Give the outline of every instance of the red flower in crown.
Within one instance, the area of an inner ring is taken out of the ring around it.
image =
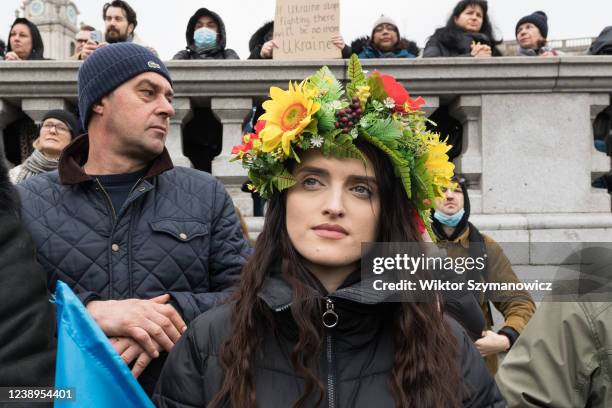
[[[259,139],[259,134],[261,130],[265,127],[266,122],[261,120],[256,123],[254,129],[256,133],[245,133],[242,138],[242,144],[234,146],[232,149],[231,154],[235,155],[241,153],[245,153],[252,149],[254,140]]]
[[[392,98],[395,103],[395,110],[400,112],[419,111],[421,107],[426,101],[421,97],[414,99],[411,98],[408,92],[393,76],[380,74],[377,70],[373,73],[379,75],[383,83],[384,89],[388,96],[388,97]]]

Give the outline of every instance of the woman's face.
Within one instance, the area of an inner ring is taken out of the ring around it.
[[[525,23],[520,25],[517,31],[517,40],[520,46],[525,49],[534,49],[539,48],[540,43],[544,42],[544,39],[539,30],[534,24],[530,23]]]
[[[374,170],[368,159],[365,164],[359,159],[339,159],[331,157],[325,158],[319,150],[313,149],[305,152],[293,173],[298,183],[288,191],[287,198],[286,225],[291,242],[296,249],[305,259],[310,270],[322,281],[320,273],[333,274],[341,270],[351,272],[361,257],[361,243],[375,241],[380,211],[380,199]]]
[[[399,39],[397,32],[394,26],[390,24],[384,23],[380,24],[374,29],[372,41],[377,48],[383,52],[392,51],[396,45]]]
[[[24,24],[18,24],[14,25],[10,32],[9,37],[9,41],[12,51],[16,53],[21,59],[27,59],[30,55],[32,51],[32,38],[30,30],[28,26]]]
[[[466,31],[471,32],[480,32],[483,22],[484,16],[483,9],[478,5],[468,5],[459,16],[454,18],[455,24]]]
[[[62,151],[71,141],[71,134],[69,128],[60,120],[52,118],[48,118],[42,124],[38,140],[37,139],[36,148],[48,157],[59,157]]]

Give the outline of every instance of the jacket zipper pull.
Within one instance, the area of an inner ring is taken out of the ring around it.
[[[326,311],[323,313],[322,318],[323,325],[327,328],[334,328],[338,323],[339,317],[334,310],[334,303],[330,298],[326,298]]]

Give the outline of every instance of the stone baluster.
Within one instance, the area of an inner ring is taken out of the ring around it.
[[[180,97],[173,100],[173,106],[175,110],[175,115],[170,120],[170,127],[166,141],[166,147],[175,166],[192,167],[192,163],[184,154],[182,133],[184,124],[189,121],[192,116],[192,111],[191,100],[188,98]]]
[[[449,111],[451,115],[457,119],[463,126],[462,149],[462,154],[455,160],[456,168],[455,172],[463,175],[468,180],[468,191],[470,199],[471,213],[482,213],[482,189],[481,182],[483,167],[482,136],[481,119],[481,96],[461,96],[452,104]]]
[[[241,166],[240,162],[230,162],[232,147],[242,142],[242,125],[245,118],[250,114],[252,107],[252,98],[217,97],[211,98],[211,109],[222,125],[223,129],[222,152],[212,161],[212,174],[219,178],[225,185],[235,204],[240,209],[244,216],[251,216],[253,212],[252,200],[250,194],[241,191],[241,186],[247,179],[247,171]]]

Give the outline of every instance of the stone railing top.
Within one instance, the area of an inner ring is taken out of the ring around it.
[[[455,95],[509,93],[589,92],[612,93],[612,57],[598,56],[564,56],[549,58],[506,57],[486,59],[462,58],[443,58],[406,60],[388,59],[363,61],[364,68],[370,70],[377,69],[392,75],[405,84],[411,93],[417,95]],[[180,97],[206,98],[211,97],[265,97],[271,85],[286,87],[288,80],[300,80],[311,74],[320,66],[327,65],[340,80],[345,78],[346,60],[305,61],[282,61],[260,60],[232,61],[206,60],[202,61],[169,61],[167,64],[173,76],[175,92]],[[58,97],[76,100],[76,73],[80,63],[76,61],[34,61],[30,62],[0,62],[0,98],[10,99]]]

